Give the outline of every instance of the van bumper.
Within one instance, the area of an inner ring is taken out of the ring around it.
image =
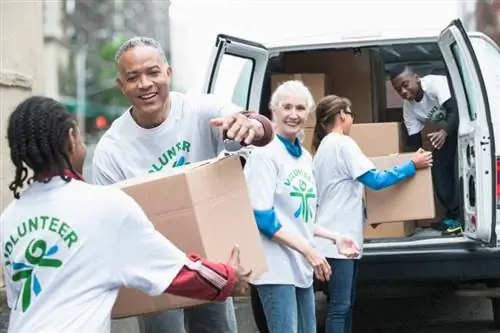
[[[364,256],[359,262],[358,281],[367,282],[410,281],[455,281],[500,280],[500,249],[481,248],[473,250],[462,250],[442,251],[419,253],[399,253],[368,255]]]

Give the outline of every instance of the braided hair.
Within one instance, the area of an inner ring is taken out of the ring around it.
[[[29,185],[34,178],[43,182],[51,181],[51,177],[40,179],[44,173],[51,175],[57,174],[66,182],[71,181],[65,174],[65,169],[69,168],[72,172],[76,174],[69,157],[68,148],[68,131],[72,128],[76,129],[77,123],[75,117],[60,103],[50,98],[38,96],[32,96],[20,103],[9,117],[7,133],[11,159],[15,167],[15,179],[10,183],[9,188],[17,200],[20,196],[20,190],[25,182]],[[28,168],[32,170],[34,175],[28,179]]]

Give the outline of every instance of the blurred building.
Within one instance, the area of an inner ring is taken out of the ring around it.
[[[43,16],[41,3],[37,2],[26,4],[25,2],[12,0],[0,0],[0,118],[0,132],[1,142],[0,151],[1,155],[0,162],[1,169],[0,174],[0,209],[2,210],[12,201],[13,197],[8,185],[14,178],[14,169],[11,162],[6,137],[6,126],[8,117],[17,104],[32,94],[44,94],[44,68],[41,55],[43,51],[42,16]],[[3,274],[0,266],[0,293],[2,292],[3,282]]]
[[[127,38],[138,35],[153,37],[161,42],[167,55],[169,54],[168,15],[169,1],[144,0],[140,1],[126,0],[44,0],[44,66],[47,72],[45,80],[47,94],[64,102],[71,111],[77,113],[88,138],[95,141],[114,119],[122,113],[126,102],[115,86],[114,53],[119,44]]]
[[[494,40],[496,43],[500,45],[500,0],[477,0],[475,1],[463,1],[462,4],[464,8],[463,12],[465,13],[463,19],[466,25],[469,30],[479,31],[484,33]]]

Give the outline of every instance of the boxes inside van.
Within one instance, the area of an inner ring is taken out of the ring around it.
[[[430,74],[439,75],[446,75],[444,63],[437,43],[422,43],[418,44],[400,44],[327,50],[296,52],[282,52],[279,57],[271,58],[269,66],[270,70],[267,91],[263,93],[263,100],[268,100],[274,89],[281,83],[288,80],[301,80],[311,91],[316,103],[324,96],[330,94],[346,97],[351,100],[355,121],[351,135],[368,157],[373,158],[394,154],[409,152],[406,146],[407,132],[403,123],[402,108],[403,101],[392,87],[388,74],[392,66],[401,63],[408,63],[418,75],[423,76]],[[365,229],[365,240],[373,242],[396,238],[423,238],[440,236],[440,232],[430,229],[431,223],[441,221],[444,211],[439,202],[435,197],[432,188],[422,184],[429,193],[415,201],[406,203],[407,207],[393,207],[403,211],[418,205],[422,205],[421,216],[417,219],[393,221],[383,221],[385,225],[381,227],[376,224],[367,223]],[[312,154],[312,138],[315,120],[313,115],[306,124],[304,144]],[[423,139],[424,148],[432,149],[427,141]],[[431,178],[429,172],[427,182]]]

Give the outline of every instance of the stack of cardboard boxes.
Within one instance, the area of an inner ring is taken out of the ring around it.
[[[379,191],[366,190],[365,197],[367,209],[367,219],[365,227],[365,239],[404,237],[412,234],[415,230],[417,220],[426,219],[431,219],[435,217],[435,200],[430,169],[417,171],[416,176],[407,181],[387,189]],[[353,106],[353,111],[357,115],[359,110],[365,123],[353,124],[350,136],[355,140],[362,150],[373,162],[377,168],[384,169],[410,160],[412,154],[405,154],[404,135],[401,122],[373,123],[370,111],[360,110]],[[278,74],[271,77],[271,89],[274,90],[278,84],[291,79],[302,79],[305,84],[311,91],[317,103],[328,91],[327,74]],[[311,123],[311,119],[315,121],[314,115],[311,116],[306,125],[303,142],[305,148],[312,152],[312,140],[314,123]]]

